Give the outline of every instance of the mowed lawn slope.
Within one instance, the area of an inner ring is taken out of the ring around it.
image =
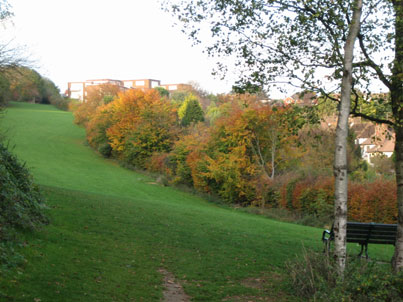
[[[28,261],[12,275],[0,276],[0,300],[15,301],[161,301],[164,286],[161,267],[176,276],[172,281],[181,283],[186,293],[195,301],[273,301],[290,300],[284,279],[286,261],[301,253],[303,247],[318,250],[322,249],[320,238],[322,230],[275,221],[212,204],[200,198],[172,188],[157,185],[148,177],[120,167],[113,161],[103,159],[86,145],[84,130],[72,124],[72,114],[58,110],[51,106],[13,103],[1,123],[2,129],[6,129],[11,145],[16,144],[14,152],[27,163],[34,175],[36,182],[41,185],[49,207],[47,211],[52,223],[35,234],[26,234],[26,246],[20,250]],[[374,259],[388,261],[392,254],[392,248],[371,246],[370,254]],[[357,253],[357,246],[350,246],[351,253]]]

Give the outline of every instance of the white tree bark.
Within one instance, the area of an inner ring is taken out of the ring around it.
[[[360,24],[362,9],[362,0],[356,0],[353,7],[353,15],[347,39],[344,47],[343,74],[341,90],[341,101],[336,132],[336,145],[334,165],[335,187],[335,194],[334,213],[335,219],[334,223],[335,245],[335,253],[340,275],[343,276],[346,262],[346,240],[347,218],[347,198],[348,186],[347,163],[347,151],[348,121],[350,113],[352,78],[352,69],[354,46],[355,41],[360,29]]]

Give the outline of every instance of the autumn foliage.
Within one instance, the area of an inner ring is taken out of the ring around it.
[[[210,118],[204,121],[203,112],[194,96],[189,98],[196,110],[189,110],[190,122],[184,123],[185,111],[189,109],[161,95],[155,90],[144,92],[140,90],[130,90],[119,93],[112,102],[93,102],[91,109],[78,111],[78,115],[86,129],[88,143],[105,156],[112,156],[129,166],[164,174],[168,182],[174,185],[184,185],[192,187],[198,191],[218,196],[224,201],[235,204],[283,208],[306,215],[331,218],[333,214],[333,200],[334,190],[331,169],[332,157],[329,153],[334,134],[308,125],[308,119],[301,115],[301,111],[291,106],[286,107],[265,105],[248,95],[222,97],[214,106],[214,119]],[[360,221],[395,222],[397,217],[396,200],[393,182],[379,179],[372,183],[351,183],[349,193],[349,220]],[[350,162],[354,168],[358,160],[352,148],[349,154]]]
[[[117,98],[108,104],[98,107],[95,113],[90,119],[87,126],[87,138],[90,145],[98,149],[106,149],[109,145],[111,154],[112,153],[126,164],[140,168],[144,168],[147,159],[157,152],[169,152],[173,144],[177,137],[177,127],[178,121],[175,107],[164,99],[161,99],[157,91],[144,92],[140,90],[130,90],[124,93],[120,93]]]
[[[89,86],[85,88],[87,93],[86,97],[86,101],[82,103],[78,106],[74,112],[74,122],[79,125],[85,126],[94,115],[97,109],[97,108],[110,102],[117,96],[120,91],[120,87],[110,84],[103,84],[99,85]]]

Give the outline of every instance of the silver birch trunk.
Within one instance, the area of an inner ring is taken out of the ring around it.
[[[346,240],[347,218],[347,198],[348,186],[347,163],[347,152],[348,122],[350,113],[352,78],[352,69],[354,46],[355,41],[360,29],[360,24],[362,9],[362,0],[355,0],[353,8],[353,15],[347,39],[344,47],[343,70],[343,75],[341,89],[341,101],[336,132],[336,145],[334,165],[335,187],[335,194],[334,213],[335,219],[334,223],[335,245],[335,255],[338,266],[340,276],[343,276],[346,262]]]

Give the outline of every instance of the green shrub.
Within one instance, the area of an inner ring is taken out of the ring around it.
[[[308,188],[301,192],[303,193],[299,196],[299,200],[304,214],[313,215],[317,217],[327,217],[331,218],[333,214],[333,206],[331,202],[329,202],[329,197],[326,191],[322,189],[312,188]]]
[[[103,157],[108,158],[111,156],[112,152],[112,148],[109,143],[104,143],[98,146],[98,151]]]
[[[393,274],[389,265],[381,264],[358,259],[348,261],[343,280],[338,277],[336,264],[332,257],[327,257],[325,254],[312,251],[305,251],[301,257],[287,263],[287,270],[289,273],[289,279],[293,286],[293,294],[297,296],[300,300],[313,301],[360,301],[364,302],[377,301],[390,301],[392,302],[403,301],[403,272],[399,274]]]
[[[33,182],[30,174],[25,165],[20,163],[15,156],[10,153],[6,147],[0,144],[0,241],[10,239],[13,229],[27,229],[32,230],[41,224],[49,222],[42,212],[43,204],[41,195],[38,188]]]
[[[271,187],[270,186],[267,190],[266,197],[266,205],[270,207],[275,208],[279,207],[281,196],[280,192],[277,188]]]
[[[204,113],[199,102],[199,101],[195,95],[189,94],[185,99],[183,103],[179,108],[178,110],[178,114],[181,120],[181,125],[185,127],[186,127],[193,123],[202,122],[204,121]]]
[[[170,168],[175,176],[173,180],[174,184],[183,184],[187,185],[191,187],[193,186],[192,172],[190,167],[187,162],[187,158],[191,151],[190,150],[183,141],[178,141],[175,145],[171,153],[169,154],[167,166]]]
[[[33,183],[32,178],[25,166],[19,162],[15,156],[11,154],[5,146],[0,143],[0,275],[5,273],[10,269],[21,263],[24,259],[19,253],[15,252],[15,248],[20,244],[17,237],[18,231],[35,229],[42,224],[48,223],[48,220],[42,212],[43,204],[41,195],[37,186]]]
[[[61,97],[54,97],[50,99],[50,103],[59,109],[64,111],[68,111],[70,107],[70,103],[71,101],[69,99]]]

